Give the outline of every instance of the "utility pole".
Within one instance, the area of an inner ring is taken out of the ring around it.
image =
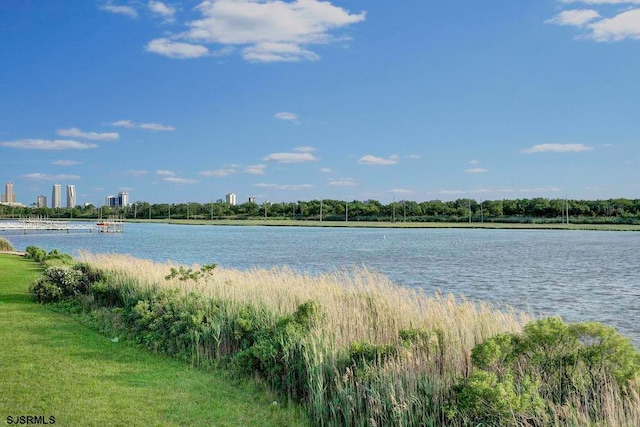
[[[470,198],[468,202],[469,210],[469,223],[473,222],[472,221],[471,203],[471,199]]]
[[[345,203],[345,222],[348,222],[348,201],[346,198]]]
[[[392,222],[395,222],[395,196],[393,197],[392,208]]]
[[[320,203],[320,222],[322,222],[323,218],[322,219],[323,211],[323,201],[321,198]]]

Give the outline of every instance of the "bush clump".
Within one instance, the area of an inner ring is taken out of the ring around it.
[[[541,420],[555,420],[572,423],[571,415],[578,408],[588,407],[589,418],[597,423],[604,421],[601,417],[606,413],[606,405],[613,398],[637,393],[640,377],[640,354],[630,341],[616,332],[614,328],[598,323],[585,323],[567,324],[557,318],[548,318],[527,324],[522,334],[499,334],[473,348],[471,357],[474,369],[470,376],[459,383],[456,388],[456,408],[451,408],[452,414],[461,415],[468,423],[496,425],[538,425]]]
[[[71,256],[67,254],[59,252],[56,248],[48,253],[41,248],[34,246],[28,246],[25,251],[28,257],[39,263],[50,266],[57,265],[73,265],[75,262]]]
[[[89,281],[82,271],[66,266],[53,266],[46,269],[41,277],[30,286],[29,290],[33,295],[36,301],[43,303],[48,303],[57,302],[67,298],[77,297],[81,294],[87,294],[89,287]]]

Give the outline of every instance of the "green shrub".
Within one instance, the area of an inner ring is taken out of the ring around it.
[[[60,301],[63,297],[63,293],[61,288],[57,285],[51,282],[48,278],[44,277],[40,277],[30,286],[29,291],[33,296],[35,300],[41,303],[51,303]]]
[[[68,254],[60,253],[56,248],[48,253],[42,249],[38,247],[34,246],[28,246],[25,251],[28,257],[38,262],[49,266],[60,265],[73,265],[74,261],[72,257]]]
[[[245,373],[258,374],[265,379],[276,389],[292,398],[303,399],[309,394],[307,352],[306,343],[312,328],[320,322],[324,315],[318,303],[310,301],[300,305],[292,315],[278,317],[271,322],[265,319],[247,319],[243,317],[239,318],[238,324],[242,328],[243,342],[251,344],[242,348],[235,357],[235,364]]]
[[[63,299],[77,296],[81,294],[86,294],[89,288],[88,281],[83,272],[66,266],[53,266],[46,269],[41,277],[32,284],[29,290],[38,302],[45,303],[57,302]]]
[[[527,324],[522,334],[500,334],[474,347],[471,357],[474,370],[468,378],[463,380],[455,387],[456,405],[450,409],[450,414],[457,414],[469,422],[506,425],[527,424],[533,419],[544,420],[544,414],[550,414],[560,407],[571,408],[578,402],[589,402],[589,417],[600,420],[606,409],[602,397],[613,389],[614,394],[623,396],[634,393],[630,387],[637,387],[640,379],[640,354],[629,339],[618,334],[614,328],[597,323],[567,324],[557,318],[548,318]]]
[[[34,246],[28,246],[26,249],[27,256],[35,261],[40,263],[44,262],[44,261],[46,257],[46,252],[42,249],[38,247]]]

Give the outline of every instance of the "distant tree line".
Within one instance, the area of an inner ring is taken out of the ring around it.
[[[279,203],[267,202],[260,204],[249,202],[233,206],[223,203],[186,203],[172,204],[164,203],[154,204],[138,201],[127,207],[98,207],[91,205],[57,209],[0,205],[0,218],[39,216],[53,218],[80,219],[92,219],[105,218],[111,215],[119,215],[127,219],[191,219],[195,220],[228,219],[256,219],[260,218],[322,221],[440,222],[498,222],[549,223],[566,221],[566,210],[572,223],[617,223],[640,224],[640,199],[578,200],[552,199],[547,198],[490,200],[479,202],[472,199],[465,198],[452,201],[435,200],[420,202],[405,200],[384,204],[376,200],[350,201],[329,199]]]

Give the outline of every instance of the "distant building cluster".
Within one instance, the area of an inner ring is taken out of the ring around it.
[[[235,206],[237,203],[236,199],[236,195],[234,193],[230,193],[226,195],[226,203],[231,206]]]
[[[16,196],[14,192],[14,187],[13,183],[10,182],[5,184],[5,191],[1,196],[0,202],[3,204],[7,205],[16,206],[20,206],[23,204],[16,202]]]
[[[119,192],[117,196],[111,195],[105,197],[105,206],[112,207],[125,207],[129,206],[129,194],[126,192]]]
[[[59,184],[54,184],[52,188],[51,208],[56,209],[62,207],[62,186]],[[77,194],[76,190],[75,185],[66,185],[66,208],[72,208],[76,207],[77,203]],[[43,195],[39,195],[37,199],[36,203],[38,207],[46,207],[46,197]]]
[[[110,207],[130,207],[129,194],[123,191],[115,195],[109,195],[105,197],[105,206]],[[0,203],[4,205],[23,206],[23,204],[16,201],[16,195],[14,191],[14,185],[11,181],[5,184],[4,194],[2,194]],[[51,193],[50,208],[57,209],[63,207],[63,197],[62,193],[63,189],[61,184],[53,184]],[[69,209],[78,206],[76,185],[66,185],[66,208]],[[229,193],[225,195],[225,199],[218,199],[216,203],[225,203],[231,206],[237,206],[237,196],[233,193]],[[35,203],[31,205],[40,208],[46,208],[48,205],[48,197],[44,195],[38,195]],[[248,197],[248,203],[256,203],[256,197]]]

